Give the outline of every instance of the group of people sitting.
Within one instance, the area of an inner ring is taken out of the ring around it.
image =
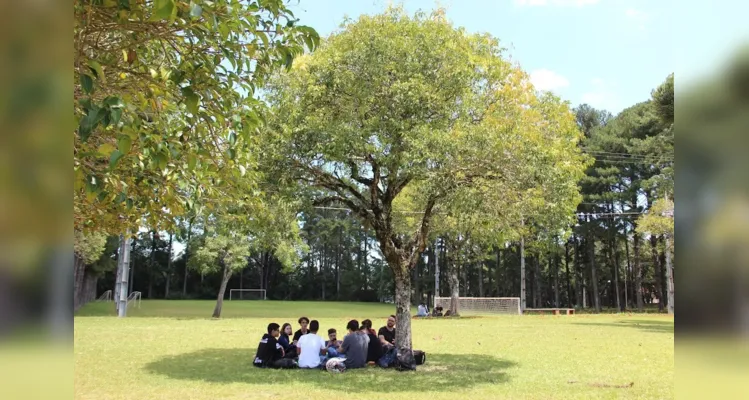
[[[417,317],[427,317],[431,315],[428,308],[424,303],[420,303],[417,308]],[[438,306],[434,308],[431,314],[432,317],[450,316],[450,310],[448,310],[443,314],[443,306]]]
[[[292,324],[286,323],[281,326],[275,323],[268,324],[267,331],[260,341],[253,364],[258,367],[273,368],[321,368],[340,371],[350,368],[362,368],[372,361],[386,367],[396,356],[395,341],[396,317],[391,315],[375,335],[371,320],[365,319],[360,323],[356,320],[349,321],[347,325],[347,333],[341,342],[337,337],[337,332],[335,328],[328,329],[328,341],[324,340],[318,333],[320,329],[319,323],[316,319],[311,321],[306,317],[299,318],[300,329],[292,334]]]

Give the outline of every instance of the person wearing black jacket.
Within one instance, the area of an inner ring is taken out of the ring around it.
[[[367,362],[375,362],[379,360],[383,353],[383,347],[379,340],[377,335],[372,328],[372,323],[370,319],[366,319],[361,322],[361,331],[369,336],[369,341],[367,355]]]
[[[253,363],[256,367],[267,368],[293,368],[296,363],[292,360],[287,358],[283,358],[285,354],[282,346],[279,344],[277,339],[280,335],[280,326],[275,323],[270,323],[267,328],[268,333],[264,334],[258,346],[257,352]]]

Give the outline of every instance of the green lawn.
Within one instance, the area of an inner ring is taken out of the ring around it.
[[[318,319],[323,329],[334,327],[342,331],[349,318],[371,318],[378,327],[393,310],[392,305],[324,302],[278,302],[268,301],[226,302],[223,320],[208,320],[214,303],[209,301],[143,301],[141,309],[132,309],[127,319],[112,318],[112,302],[87,305],[75,318],[75,399],[284,399],[303,396],[313,399],[330,399],[360,397],[374,399],[487,399],[634,398],[651,399],[672,398],[674,374],[673,319],[662,315],[503,316],[478,318],[413,320],[413,347],[427,351],[427,363],[414,372],[403,373],[374,367],[337,374],[306,370],[259,370],[250,365],[258,341],[269,322],[294,322],[301,314]],[[627,385],[632,387],[620,388],[605,385]]]

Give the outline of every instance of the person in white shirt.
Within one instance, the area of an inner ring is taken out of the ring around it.
[[[298,364],[300,368],[319,368],[321,364],[321,356],[327,352],[324,339],[317,334],[319,327],[319,322],[315,320],[310,321],[310,333],[300,337],[297,346],[299,359],[298,360]]]

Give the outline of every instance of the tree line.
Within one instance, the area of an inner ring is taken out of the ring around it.
[[[667,255],[666,240],[672,233],[672,225],[653,234],[641,228],[643,218],[672,188],[673,143],[658,111],[661,92],[672,93],[673,76],[669,76],[654,94],[654,98],[626,109],[615,116],[587,105],[580,105],[575,110],[579,127],[587,134],[580,146],[596,160],[581,181],[583,200],[577,210],[577,222],[567,239],[527,236],[525,247],[527,307],[572,307],[593,309],[642,310],[649,306],[665,312],[669,304]],[[393,278],[379,251],[376,236],[345,209],[320,207],[298,213],[302,239],[308,250],[292,268],[285,268],[269,249],[251,253],[228,283],[230,289],[265,289],[268,300],[392,301],[394,294]],[[433,238],[413,270],[412,304],[451,294],[450,270],[456,272],[460,296],[479,297],[520,297],[521,263],[520,242],[508,241],[501,245],[482,246],[445,235]],[[149,231],[140,233],[132,244],[131,290],[142,291],[144,298],[187,299],[213,299],[221,282],[219,274],[205,273],[189,268],[190,249],[200,245],[201,224],[194,220],[182,222],[174,233]],[[96,276],[98,294],[113,287],[117,237],[107,239],[107,250],[97,262],[91,264],[91,276]],[[644,141],[662,141],[667,145],[650,147],[647,152],[637,151]],[[187,243],[185,250],[179,256],[169,249],[174,241]],[[435,276],[437,267],[442,269],[439,280],[440,293],[435,293]]]

